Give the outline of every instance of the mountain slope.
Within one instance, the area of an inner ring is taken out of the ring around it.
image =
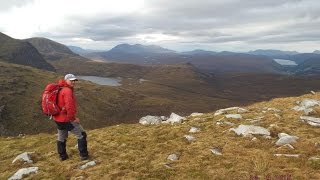
[[[53,41],[49,39],[43,38],[32,38],[24,40],[32,44],[44,57],[48,62],[52,61],[68,59],[75,59],[88,61],[89,60],[85,58],[80,56],[79,55],[74,53],[66,46],[57,42]]]
[[[60,162],[56,153],[55,135],[45,134],[12,138],[0,138],[0,155],[3,161],[0,165],[0,179],[7,179],[20,168],[31,166],[39,167],[39,173],[27,176],[32,179],[149,179],[237,179],[241,180],[254,179],[320,179],[319,170],[320,166],[319,153],[319,137],[318,128],[311,126],[298,120],[305,113],[293,111],[291,108],[295,106],[297,101],[305,99],[320,99],[319,92],[315,95],[305,95],[298,97],[279,98],[245,107],[249,111],[241,113],[243,118],[239,120],[233,120],[222,115],[215,116],[211,113],[195,117],[190,117],[182,124],[171,125],[167,124],[143,126],[139,124],[114,126],[106,128],[88,131],[89,153],[97,165],[81,170],[80,166],[87,162],[80,162],[77,150],[74,146],[76,140],[73,136],[69,138],[68,145],[69,161]],[[265,128],[270,132],[270,136],[254,135],[242,137],[229,130],[242,124],[259,126]],[[274,144],[279,140],[278,133],[286,133],[300,138],[291,146],[283,146]],[[35,152],[32,156],[34,163],[11,163],[14,158],[24,152]],[[178,155],[178,160],[172,161],[167,159],[170,154]],[[188,132],[192,126],[199,128],[200,132],[192,133]],[[196,139],[192,142],[188,142],[184,135],[191,135]],[[298,155],[297,157],[276,156],[277,154]],[[212,151],[221,153],[221,155],[212,154]],[[319,112],[320,109],[318,105],[315,110]],[[315,113],[311,116],[319,116],[319,113]],[[256,117],[260,121],[253,121]],[[228,113],[236,113],[231,111]]]
[[[319,76],[303,77],[263,74],[247,74],[211,75],[200,72],[190,64],[145,66],[111,63],[102,63],[90,61],[66,60],[62,61],[54,61],[55,67],[60,74],[51,73],[17,65],[1,63],[0,80],[0,107],[4,106],[0,126],[2,126],[0,133],[15,135],[21,133],[32,134],[54,131],[54,126],[47,126],[47,117],[41,114],[40,105],[40,97],[46,84],[55,82],[65,74],[71,72],[77,75],[82,75],[106,77],[122,77],[122,86],[117,87],[103,86],[81,80],[77,84],[76,95],[78,103],[79,116],[83,123],[90,129],[123,123],[136,123],[140,117],[151,114],[168,116],[172,112],[184,115],[197,111],[207,112],[232,105],[242,105],[276,97],[299,95],[312,90],[316,91],[320,89]]]
[[[161,46],[149,45],[145,45],[137,44],[133,45],[125,44],[121,44],[116,46],[110,50],[105,52],[99,52],[87,54],[86,57],[98,59],[99,57],[106,60],[106,61],[115,62],[135,64],[171,64],[177,63],[184,62],[182,58],[178,56],[178,54],[174,51],[160,47]]]
[[[243,54],[221,55],[217,55],[210,55],[212,56],[204,55],[199,55],[191,57],[187,60],[196,67],[204,72],[215,73],[213,74],[232,73],[283,73],[283,67],[271,59],[267,57],[263,57],[252,55]]]
[[[176,84],[175,86],[170,86],[170,83],[165,84],[157,82],[156,78],[162,79],[163,74],[161,68],[154,76],[155,81],[142,83],[139,78],[141,73],[150,73],[151,69],[144,69],[141,66],[141,71],[133,66],[124,66],[103,64],[89,61],[83,64],[87,69],[82,67],[78,60],[77,68],[73,68],[74,72],[79,68],[85,71],[90,70],[106,74],[117,74],[116,70],[125,71],[127,78],[123,78],[123,86],[117,87],[103,86],[81,80],[77,83],[76,90],[76,94],[78,105],[78,115],[84,125],[90,129],[123,123],[136,123],[139,118],[148,114],[159,114],[168,115],[173,111],[184,114],[196,110],[208,110],[217,106],[214,102],[220,101],[220,105],[226,106],[228,101],[215,97],[211,97],[205,94],[202,94],[195,89],[189,88],[183,89],[191,85],[198,86],[199,82],[191,77],[194,77],[193,72],[183,67],[171,67],[179,71],[170,79],[163,79],[166,81],[175,82],[175,76],[188,75],[189,79]],[[0,135],[16,135],[20,133],[35,134],[42,132],[50,132],[54,131],[54,126],[48,118],[41,113],[40,104],[41,95],[46,84],[58,81],[59,77],[62,78],[63,74],[53,74],[31,68],[5,63],[0,63],[1,68],[0,75],[0,107],[4,107],[1,113],[0,130]],[[132,74],[130,73],[137,73],[134,78],[129,78]],[[48,122],[52,124],[52,126],[48,126]],[[188,70],[187,74],[184,70]]]
[[[30,43],[23,41],[14,39],[0,32],[0,58],[3,61],[18,64],[35,67],[41,69],[49,70],[50,71],[54,71],[54,69],[50,64],[46,62],[36,48],[33,47]]]
[[[320,73],[320,56],[318,57],[316,57],[308,59],[301,63],[296,67],[295,68],[295,72],[296,74],[305,75],[316,75]]]

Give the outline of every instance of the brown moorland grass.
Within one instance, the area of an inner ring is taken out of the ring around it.
[[[308,94],[298,97],[278,98],[244,107],[250,111],[242,114],[243,120],[226,119],[223,115],[215,116],[211,112],[197,117],[189,117],[184,123],[172,125],[166,124],[145,126],[138,124],[122,124],[105,128],[88,131],[89,148],[92,160],[96,161],[97,165],[84,170],[78,168],[86,162],[80,162],[75,145],[76,141],[73,136],[69,138],[68,145],[69,160],[60,162],[55,151],[55,134],[41,134],[32,136],[0,138],[0,179],[8,178],[20,168],[34,166],[39,167],[39,173],[28,176],[27,179],[75,179],[81,177],[88,179],[255,179],[320,179],[320,160],[309,160],[310,157],[319,157],[319,147],[320,137],[319,128],[311,126],[300,121],[299,117],[304,113],[291,110],[297,102],[307,98],[314,99],[320,99],[320,93],[315,95]],[[236,127],[240,124],[252,124],[267,128],[272,131],[270,140],[256,134],[256,140],[252,140],[252,137],[241,137],[228,130],[232,127]],[[276,146],[275,143],[278,139],[277,134],[281,132],[298,136],[297,143],[292,144],[294,149]],[[34,164],[11,163],[16,156],[24,152],[36,152],[33,156]],[[190,127],[198,127],[202,131],[192,134],[196,139],[193,143],[188,142],[183,136],[189,134]],[[288,157],[275,157],[276,153],[291,154],[299,154],[300,158]],[[214,147],[218,147],[223,152],[221,156],[215,155],[209,150]],[[179,155],[179,160],[175,161],[167,160],[168,155],[173,153]],[[312,116],[319,117],[320,108],[316,107]],[[233,126],[225,124],[217,125],[217,121],[224,122],[228,121],[234,123]],[[250,118],[263,117],[261,121],[251,123]],[[265,108],[278,108],[280,112],[269,111]]]

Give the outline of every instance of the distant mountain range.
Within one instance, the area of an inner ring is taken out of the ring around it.
[[[146,46],[139,44],[132,45],[126,44],[120,44],[108,51],[100,52],[95,52],[84,55],[88,58],[96,58],[108,61],[120,63],[126,63],[144,65],[171,64],[186,63],[190,63],[203,72],[216,73],[235,73],[244,72],[267,73],[282,73],[282,66],[275,62],[271,58],[258,56],[249,54],[230,52],[217,52],[201,50],[197,50],[181,53],[154,45]]]
[[[110,62],[125,63],[145,65],[167,64],[186,63],[190,63],[201,70],[212,73],[237,73],[245,72],[268,73],[280,73],[284,72],[294,73],[298,72],[304,74],[312,74],[316,71],[309,72],[308,70],[317,68],[318,64],[313,62],[320,60],[320,51],[316,50],[312,53],[300,53],[296,51],[266,50],[260,49],[252,51],[241,53],[227,51],[219,52],[197,49],[192,51],[182,52],[178,52],[160,47],[161,46],[146,46],[139,44],[132,45],[126,44],[120,44],[108,51],[96,52],[88,52],[82,51],[82,55],[88,58],[102,60]],[[298,64],[302,64],[307,61],[310,61],[308,63],[303,65],[304,69],[298,69],[303,66],[291,67],[282,67],[272,59],[281,59],[294,61]]]
[[[80,54],[85,54],[95,52],[101,52],[102,50],[85,49],[82,48],[77,46],[67,46],[70,50],[77,54],[82,55]]]
[[[312,53],[299,53],[295,51],[265,50],[261,49],[244,53],[231,52],[227,51],[219,52],[197,49],[192,51],[184,52],[178,52],[155,45],[145,45],[137,44],[133,45],[125,44],[120,44],[108,51],[100,51],[84,49],[74,46],[67,46],[45,38],[33,38],[22,40],[16,40],[0,32],[0,59],[8,62],[36,67],[41,69],[53,71],[56,64],[64,64],[64,60],[85,61],[96,60],[109,62],[122,63],[141,65],[156,65],[189,63],[203,72],[216,74],[227,73],[281,73],[318,74],[318,69],[320,69],[320,64],[317,62],[320,61],[320,51],[316,50]],[[275,62],[273,59],[283,59],[295,61],[299,66],[294,67],[284,67]],[[77,54],[78,52],[81,56]]]

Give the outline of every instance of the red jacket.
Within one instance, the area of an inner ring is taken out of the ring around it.
[[[65,122],[74,121],[76,118],[76,99],[73,92],[73,87],[69,86],[64,80],[59,80],[59,85],[63,87],[62,88],[59,93],[58,96],[58,105],[61,110],[61,112],[57,115],[53,116],[53,119],[58,122]]]

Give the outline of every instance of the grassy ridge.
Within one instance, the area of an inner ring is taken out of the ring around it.
[[[72,136],[68,142],[68,152],[71,159],[64,162],[59,161],[55,152],[55,136],[48,134],[11,138],[0,138],[0,156],[3,157],[0,164],[1,178],[5,179],[12,175],[18,168],[27,167],[31,165],[19,163],[11,164],[12,160],[19,154],[26,151],[36,153],[33,157],[35,162],[32,166],[39,166],[39,173],[28,177],[32,179],[74,179],[81,176],[87,179],[241,179],[249,179],[256,176],[261,179],[287,177],[294,179],[320,179],[320,161],[312,161],[308,158],[318,156],[319,148],[317,144],[320,140],[318,129],[298,120],[302,112],[294,112],[291,108],[296,105],[296,101],[300,101],[306,98],[319,99],[319,92],[315,95],[306,95],[298,97],[281,98],[254,104],[245,108],[250,111],[243,114],[243,120],[231,120],[235,125],[216,125],[222,116],[213,116],[212,112],[196,118],[188,118],[185,124],[171,125],[144,126],[137,124],[127,125],[123,124],[95,130],[88,131],[89,149],[93,159],[97,162],[96,166],[83,170],[78,169],[83,163],[79,159],[77,150],[74,146],[77,142]],[[232,127],[236,127],[240,124],[253,124],[268,128],[271,132],[271,139],[266,139],[260,136],[256,136],[257,140],[238,136],[228,130]],[[278,139],[277,134],[283,132],[297,136],[301,138],[293,145],[295,149],[275,146],[274,142]],[[201,128],[201,132],[193,134],[196,140],[190,144],[184,137],[192,126]],[[300,154],[300,158],[274,157],[275,153],[294,154]],[[281,118],[276,117],[272,111],[263,112],[265,107],[277,108],[281,110],[279,114]],[[213,155],[210,150],[213,146],[222,149],[222,156]],[[251,123],[244,119],[265,116],[261,122]],[[179,161],[170,161],[166,159],[172,153],[179,155]],[[320,109],[316,106],[314,116],[319,116]]]

